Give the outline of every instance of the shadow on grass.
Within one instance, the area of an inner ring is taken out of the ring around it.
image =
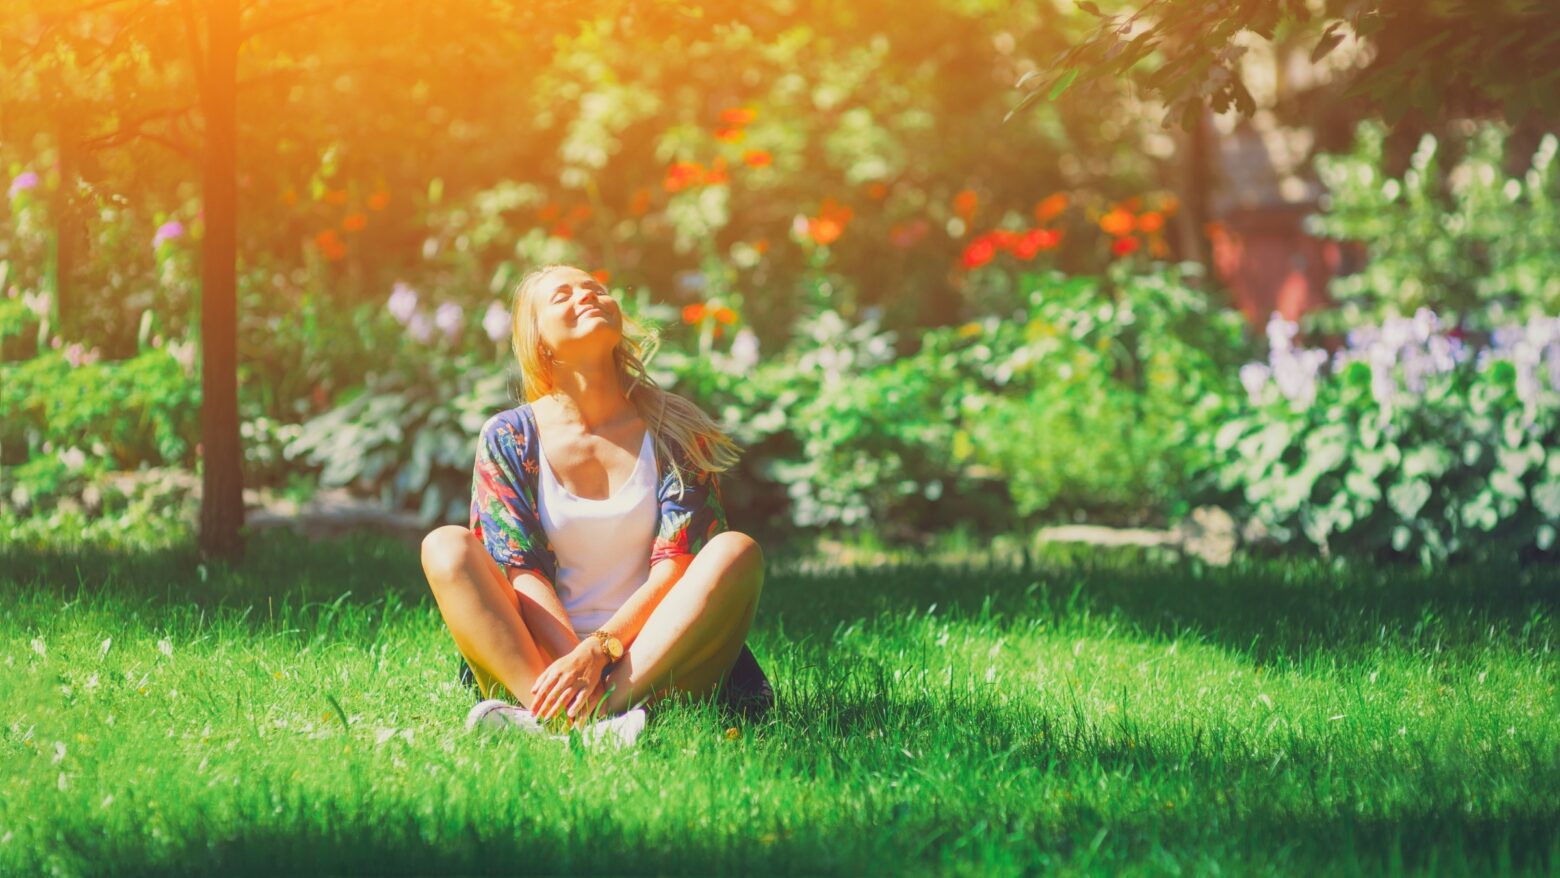
[[[802,573],[772,560],[755,632],[782,628],[788,638],[825,637],[843,624],[884,614],[934,611],[943,618],[1025,624],[1040,617],[1054,621],[1106,618],[1142,635],[1169,638],[1191,633],[1255,662],[1374,648],[1389,637],[1400,646],[1405,638],[1441,648],[1488,643],[1490,627],[1535,642],[1560,639],[1560,622],[1551,612],[1560,602],[1560,571],[1539,567],[1471,567],[1432,572],[1398,569],[1334,571],[1318,560],[1252,561],[1217,569],[1192,561],[1164,562],[1121,551],[1067,554],[1029,564],[897,564]],[[252,537],[243,562],[202,564],[192,543],[141,551],[0,546],[0,583],[10,598],[41,593],[70,599],[112,595],[118,601],[201,609],[232,608],[257,627],[282,615],[299,625],[340,604],[372,604],[392,596],[408,607],[430,599],[414,545],[369,533],[313,542],[278,529]]]

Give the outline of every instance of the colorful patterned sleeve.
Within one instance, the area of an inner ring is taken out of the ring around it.
[[[533,570],[544,576],[550,584],[555,582],[555,567],[551,547],[537,512],[534,483],[526,478],[526,439],[512,420],[501,414],[489,420],[482,429],[477,449],[473,478],[470,528],[501,567]]]
[[[719,475],[713,472],[697,472],[680,457],[684,475],[684,490],[679,497],[677,475],[668,467],[663,474],[658,495],[660,507],[660,521],[650,560],[652,566],[660,560],[681,555],[696,555],[715,535],[728,529],[727,517],[722,502]]]

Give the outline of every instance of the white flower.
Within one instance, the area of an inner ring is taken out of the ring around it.
[[[420,312],[412,314],[406,325],[409,333],[413,339],[421,343],[425,343],[431,340],[435,331],[433,323],[426,314]]]
[[[756,365],[759,359],[759,343],[757,335],[751,329],[744,327],[738,331],[733,339],[730,352],[733,359],[740,368],[749,369]]]

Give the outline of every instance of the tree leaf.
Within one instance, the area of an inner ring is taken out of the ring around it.
[[[1323,34],[1310,54],[1310,60],[1313,64],[1319,61],[1339,45],[1343,38],[1343,34],[1337,33],[1343,22],[1334,22]]]
[[[1073,67],[1064,72],[1060,78],[1053,84],[1047,95],[1047,101],[1055,101],[1074,81],[1077,77],[1079,72],[1079,68]]]

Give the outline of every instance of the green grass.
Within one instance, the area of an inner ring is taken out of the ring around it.
[[[0,693],[7,710],[0,741],[0,875],[350,874],[1074,874],[1556,873],[1560,868],[1560,705],[1556,659],[1560,574],[1536,570],[1339,574],[1317,564],[1266,562],[1217,570],[1156,562],[1135,553],[1054,555],[1025,568],[920,564],[804,573],[774,550],[752,647],[777,688],[776,713],[728,740],[729,722],[707,705],[681,705],[625,752],[597,752],[534,737],[465,735],[460,723],[473,698],[456,684],[454,648],[422,586],[413,547],[367,537],[315,545],[274,533],[254,541],[242,566],[201,568],[187,545],[102,541],[70,548],[0,544]]]

